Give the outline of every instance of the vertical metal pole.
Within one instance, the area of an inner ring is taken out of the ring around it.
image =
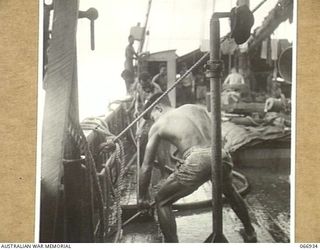
[[[90,31],[91,35],[90,33],[91,43],[91,50],[95,50],[95,29],[94,20],[90,20],[90,29],[91,33]]]
[[[142,52],[145,40],[146,32],[149,16],[150,11],[152,2],[152,0],[149,0],[148,3],[148,9],[147,11],[145,23],[143,29],[144,29],[143,31],[143,35],[138,49],[138,53],[141,53]]]
[[[221,155],[221,116],[220,93],[221,76],[220,75],[221,71],[220,54],[220,23],[218,18],[213,15],[210,22],[210,65],[211,69],[210,82],[210,97],[211,105],[212,127],[212,144],[211,148],[212,158],[212,209],[213,242],[222,242],[223,236],[222,213],[222,175],[221,162],[222,164]]]
[[[140,148],[140,136],[139,134],[136,141],[137,147],[137,158],[136,175],[136,198],[137,206],[139,203],[140,191],[139,187],[140,177],[140,159],[141,155]],[[137,123],[137,127],[136,131],[138,131],[139,127],[139,120]]]

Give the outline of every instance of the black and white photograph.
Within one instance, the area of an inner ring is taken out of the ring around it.
[[[40,15],[39,56],[40,80],[38,91],[38,131],[37,198],[35,242],[46,243],[289,243],[294,241],[295,164],[296,54],[296,0],[40,0]]]

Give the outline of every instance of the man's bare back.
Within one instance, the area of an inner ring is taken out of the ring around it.
[[[193,193],[197,188],[210,179],[211,173],[211,159],[210,138],[211,120],[206,110],[200,106],[192,105],[185,105],[174,110],[163,102],[155,105],[145,118],[156,121],[150,130],[143,163],[140,172],[139,189],[140,187],[139,203],[142,208],[148,205],[148,191],[152,170],[158,147],[161,141],[166,141],[176,146],[180,153],[183,154],[183,162],[179,168],[168,177],[158,192],[155,198],[158,217],[160,226],[166,242],[178,242],[177,228],[173,211],[172,210],[172,204],[181,198]],[[250,220],[246,206],[240,195],[234,188],[232,184],[232,162],[229,154],[222,149],[223,193],[230,202],[231,206],[234,210],[244,225],[244,235],[248,238],[244,241],[251,242],[256,242],[256,236]],[[160,96],[156,94],[150,99],[145,108],[156,100]]]
[[[189,105],[184,105],[176,109],[171,109],[158,119],[151,129],[149,135],[149,139],[156,133],[160,135],[162,140],[167,140],[177,148],[182,155],[185,151],[194,146],[210,146],[210,137],[211,120],[208,113],[205,109],[201,107],[196,105],[188,104]]]

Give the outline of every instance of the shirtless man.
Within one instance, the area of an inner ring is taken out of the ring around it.
[[[133,92],[135,92],[135,106],[134,117],[137,117],[139,115],[143,108],[143,106],[148,99],[155,94],[158,93],[162,92],[161,89],[157,83],[152,83],[150,74],[147,72],[142,72],[139,76],[139,80],[133,88]],[[148,133],[152,124],[152,121],[150,120],[141,119],[138,125],[138,128],[136,133],[136,137],[140,139],[139,144],[141,157],[140,160],[140,164],[142,164],[142,161],[144,156],[145,148],[147,143],[148,137]]]
[[[169,176],[160,189],[155,198],[156,204],[155,204],[161,229],[164,236],[165,242],[178,242],[176,223],[172,208],[172,204],[181,198],[186,196],[194,192],[199,187],[211,178],[211,146],[210,138],[211,120],[207,112],[204,108],[190,104],[184,105],[176,109],[167,106],[165,102],[160,101],[154,108],[145,115],[145,119],[150,119],[155,121],[149,132],[149,139],[147,145],[144,160],[140,172],[140,180],[139,184],[140,192],[139,203],[141,208],[148,208],[148,192],[153,164],[160,141],[167,141],[174,145],[179,151],[183,157],[184,163],[173,173]],[[232,185],[232,163],[230,155],[226,152],[222,150],[223,174],[223,192],[229,201],[232,208],[240,219],[244,226],[242,233],[245,242],[256,242],[256,235],[248,214],[247,208],[242,198]],[[145,105],[145,109],[158,98],[162,94],[154,94]]]
[[[166,66],[162,64],[159,69],[159,73],[155,75],[152,79],[152,83],[155,83],[159,85],[162,91],[168,90],[167,89],[167,70]]]
[[[237,72],[236,68],[232,68],[230,73],[226,78],[224,82],[224,85],[230,85],[241,84],[245,84],[245,82],[243,76],[239,73]]]
[[[149,73],[147,72],[142,72],[139,76],[138,80],[139,80],[135,87],[134,86],[133,90],[135,93],[135,101],[136,99],[135,106],[135,116],[139,115],[139,114],[145,103],[150,97],[156,93],[162,92],[160,87],[158,84],[151,81],[151,77]]]
[[[135,73],[134,71],[133,60],[139,58],[138,54],[136,53],[133,46],[134,42],[134,37],[131,35],[129,35],[128,40],[129,44],[127,46],[125,50],[125,61],[124,66],[126,71],[127,70],[134,74]]]

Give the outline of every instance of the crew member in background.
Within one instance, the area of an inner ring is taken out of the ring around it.
[[[126,48],[125,53],[125,65],[124,63],[125,70],[127,70],[133,73],[133,74],[135,73],[134,71],[133,60],[136,59],[136,60],[140,58],[139,57],[137,53],[135,51],[133,46],[134,42],[134,37],[131,35],[129,35],[128,39],[129,43]]]
[[[200,68],[196,74],[195,76],[196,94],[196,98],[197,102],[202,103],[200,104],[205,104],[206,99],[207,87],[205,73],[204,74],[203,69]]]
[[[154,83],[158,84],[163,92],[166,90],[167,90],[167,81],[168,83],[167,76],[167,69],[165,65],[161,64],[159,68],[159,73],[154,76],[152,80],[152,83]]]
[[[223,89],[221,95],[221,101],[223,105],[226,105],[240,102],[241,100],[241,96],[243,95],[245,87],[246,87],[245,83],[244,78],[241,74],[237,72],[236,68],[233,67],[230,73],[226,78],[223,84]]]
[[[157,83],[155,83],[151,82],[151,77],[149,73],[147,72],[143,72],[139,75],[138,80],[139,80],[136,84],[134,88],[135,98],[135,109],[134,116],[137,117],[141,112],[146,101],[152,96],[157,93],[162,93],[161,89]],[[140,158],[142,163],[143,158],[146,144],[147,144],[148,137],[148,133],[152,123],[151,121],[146,121],[146,120],[142,118],[139,122],[136,134],[136,137],[140,139],[140,146],[139,144],[141,157]]]
[[[244,78],[241,74],[237,72],[236,68],[233,67],[231,70],[230,74],[227,77],[224,82],[224,85],[230,85],[241,84],[245,84]]]
[[[138,80],[139,80],[137,84],[136,84],[134,88],[135,94],[135,116],[138,116],[142,110],[143,106],[148,99],[153,95],[156,93],[162,92],[160,87],[158,84],[151,81],[151,77],[149,73],[147,72],[143,72],[139,75]]]
[[[178,91],[177,99],[179,106],[182,105],[195,102],[194,101],[195,91],[195,81],[192,72],[191,72],[181,81],[180,86],[177,91]],[[184,63],[182,66],[180,73],[180,77],[184,75],[187,71],[188,69],[186,64]]]

